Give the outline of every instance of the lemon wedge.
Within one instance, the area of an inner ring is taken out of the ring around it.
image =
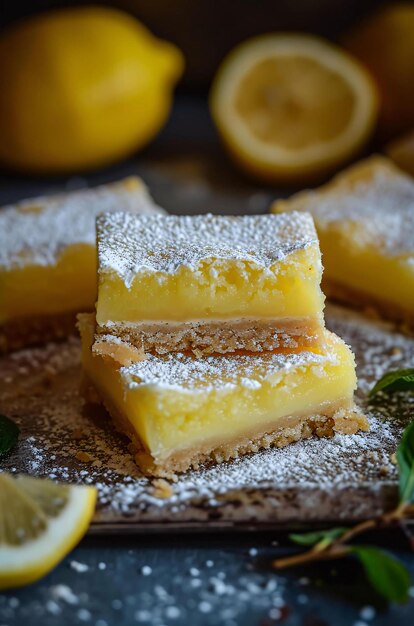
[[[359,151],[373,130],[377,118],[378,102],[376,87],[365,69],[353,58],[336,46],[312,36],[296,34],[274,34],[254,38],[237,47],[225,60],[214,80],[210,96],[212,115],[226,145],[233,156],[247,172],[265,180],[283,183],[299,183],[317,179],[325,175]]]
[[[0,590],[32,583],[50,571],[77,544],[88,528],[94,512],[96,499],[96,491],[95,487],[56,484],[49,480],[19,476],[15,477],[5,473],[0,473]]]

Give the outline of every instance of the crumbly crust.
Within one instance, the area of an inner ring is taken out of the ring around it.
[[[166,354],[172,352],[182,352],[191,351],[199,357],[215,354],[222,354],[243,350],[256,353],[281,349],[298,349],[315,348],[320,345],[320,337],[324,321],[316,317],[304,319],[266,320],[241,320],[202,322],[188,322],[171,324],[167,322],[138,324],[114,323],[107,327],[96,327],[96,336],[95,345],[103,336],[112,337],[114,341],[118,338],[141,351],[141,355],[148,353]]]
[[[270,427],[257,429],[229,441],[205,441],[200,446],[174,452],[166,458],[156,459],[146,450],[129,423],[119,411],[107,400],[101,400],[111,416],[116,428],[131,439],[131,446],[137,464],[145,475],[171,478],[177,473],[184,472],[191,468],[196,469],[202,465],[217,464],[254,452],[272,447],[282,447],[312,436],[325,437],[332,437],[335,433],[346,434],[354,434],[360,430],[366,431],[370,428],[367,419],[348,397],[332,403],[327,403],[311,413],[303,413],[296,415],[291,415],[279,420],[277,429]]]
[[[108,336],[96,337],[92,349],[93,354],[101,357],[105,360],[113,361],[119,366],[124,367],[128,366],[135,362],[145,358],[145,353],[131,344],[114,337]]]
[[[330,299],[350,305],[354,308],[368,310],[375,313],[379,316],[395,322],[402,327],[404,331],[414,332],[414,317],[412,313],[401,308],[385,300],[381,300],[365,292],[332,280],[324,278],[323,283],[324,292]]]
[[[71,311],[59,314],[19,318],[3,323],[0,327],[0,355],[24,348],[43,344],[49,341],[63,340],[69,336],[76,334],[76,312]]]

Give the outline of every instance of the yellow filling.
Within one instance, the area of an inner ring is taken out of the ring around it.
[[[39,315],[57,314],[66,312],[92,309],[96,300],[97,278],[96,246],[85,244],[74,244],[64,249],[56,264],[47,266],[31,265],[26,265],[22,268],[14,268],[7,271],[0,269],[0,323],[11,319]]]
[[[341,286],[370,296],[373,301],[393,305],[399,312],[414,313],[414,241],[402,247],[398,240],[399,232],[390,235],[396,239],[394,251],[391,246],[384,247],[382,239],[387,239],[386,227],[370,230],[370,222],[381,227],[388,212],[394,211],[403,226],[414,201],[412,181],[387,159],[379,156],[374,156],[357,163],[339,174],[330,182],[315,191],[303,191],[289,199],[276,201],[272,208],[272,212],[279,213],[287,211],[306,211],[313,215],[319,238],[324,266],[324,277]],[[408,234],[412,227],[408,223]],[[398,250],[405,251],[398,255]]]
[[[362,247],[354,243],[352,237],[347,235],[348,230],[342,233],[338,227],[325,230],[319,228],[320,243],[324,261],[325,271],[324,275],[327,279],[370,295],[379,301],[384,301],[397,306],[401,310],[414,313],[414,255],[402,257],[385,255],[373,246]]]
[[[206,375],[212,386],[197,393],[197,386],[183,383],[183,387],[171,389],[154,385],[131,385],[131,377],[126,371],[115,367],[114,363],[97,356],[92,356],[93,326],[84,315],[81,325],[83,349],[83,364],[86,372],[97,388],[107,405],[115,409],[128,425],[129,433],[133,432],[141,441],[153,457],[159,461],[167,458],[171,453],[196,447],[211,442],[211,449],[218,445],[241,437],[261,428],[270,430],[278,428],[278,422],[285,416],[315,413],[322,405],[344,400],[351,401],[356,383],[355,366],[352,351],[337,337],[325,330],[323,339],[326,343],[326,349],[334,358],[319,362],[315,354],[315,360],[285,369],[269,367],[260,386],[241,384],[225,388],[226,374],[216,369],[214,374]],[[256,356],[257,367],[262,373],[267,366],[266,357]],[[240,378],[244,377],[241,365]]]
[[[196,270],[183,266],[173,274],[157,272],[138,273],[129,289],[119,276],[112,272],[102,272],[99,276],[99,287],[97,306],[97,321],[100,326],[108,322],[173,321],[186,321],[198,319],[218,319],[248,317],[257,318],[306,317],[318,316],[322,313],[324,298],[320,288],[321,270],[319,246],[316,244],[291,253],[282,261],[275,263],[267,270],[247,261],[236,261],[213,259],[203,261]]]

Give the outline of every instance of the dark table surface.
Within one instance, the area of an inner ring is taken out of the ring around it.
[[[227,533],[220,535],[142,535],[123,537],[87,537],[58,567],[39,583],[26,588],[0,594],[0,626],[60,626],[89,624],[93,626],[128,626],[134,624],[148,626],[271,626],[281,624],[285,626],[411,626],[414,622],[414,600],[403,606],[387,605],[369,587],[358,564],[351,559],[276,573],[271,566],[272,560],[293,549],[286,536],[274,534],[243,534]],[[144,178],[157,202],[171,212],[184,213],[214,212],[219,213],[258,213],[266,211],[272,199],[283,194],[273,189],[253,183],[242,177],[230,164],[222,151],[211,123],[205,100],[181,96],[177,100],[170,122],[155,142],[139,156],[102,172],[62,179],[42,180],[6,175],[0,176],[0,205],[39,194],[96,185],[136,173]],[[396,532],[364,538],[379,543],[404,561],[413,576],[412,595],[414,599],[414,556],[402,534]]]
[[[86,539],[58,567],[39,583],[27,588],[0,594],[0,626],[67,626],[71,625],[110,626],[150,625],[159,626],[322,626],[408,626],[413,624],[414,600],[405,605],[387,605],[370,590],[357,563],[351,560],[314,565],[310,567],[275,573],[271,566],[272,559],[288,552],[286,540],[275,535],[194,536],[168,536]],[[414,577],[414,558],[399,545],[391,550],[404,561]],[[389,549],[396,541],[395,536],[390,536],[382,542]]]

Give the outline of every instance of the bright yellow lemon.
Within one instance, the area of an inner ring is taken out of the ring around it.
[[[37,580],[50,571],[78,542],[87,531],[95,509],[96,491],[95,487],[56,484],[49,480],[0,473],[0,590],[28,584]]]
[[[360,64],[339,48],[316,37],[292,34],[275,34],[254,38],[235,49],[223,63],[213,84],[210,103],[213,117],[229,151],[247,172],[263,179],[279,183],[301,183],[318,179],[344,162],[360,149],[373,130],[377,114],[377,93],[372,80]]]
[[[171,108],[172,90],[183,69],[183,56],[176,47],[155,37],[131,15],[112,9],[101,7],[64,9],[41,15],[9,29],[0,40],[0,162],[9,167],[37,173],[60,173],[94,168],[108,164],[131,153],[151,140],[164,124]]]

